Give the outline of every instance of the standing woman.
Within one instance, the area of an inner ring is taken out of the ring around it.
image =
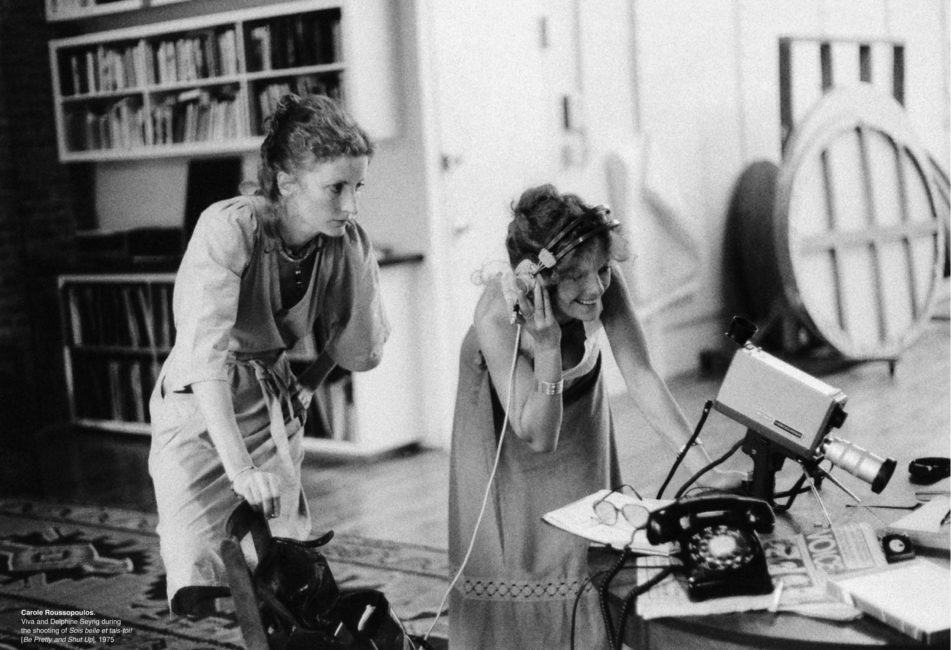
[[[301,539],[310,535],[310,515],[301,483],[303,421],[313,392],[336,364],[356,372],[376,367],[389,331],[379,293],[378,268],[367,233],[356,223],[357,205],[373,148],[368,136],[337,103],[326,97],[283,96],[269,122],[260,153],[259,195],[238,197],[213,204],[199,218],[175,280],[173,303],[176,340],[151,397],[152,440],[149,467],[155,489],[159,516],[158,530],[171,610],[177,614],[195,613],[228,582],[218,550],[230,512],[244,499],[270,519],[273,534]],[[319,355],[313,365],[295,378],[284,351],[313,331]]]
[[[472,552],[450,601],[450,644],[454,649],[495,648],[566,648],[571,645],[572,609],[588,574],[586,554],[588,541],[542,522],[542,515],[594,492],[620,484],[613,423],[601,373],[601,341],[605,333],[630,395],[650,426],[677,447],[685,444],[691,433],[690,426],[652,363],[617,262],[626,256],[626,246],[606,208],[584,204],[580,198],[546,185],[526,190],[515,205],[505,244],[513,268],[525,259],[550,261],[549,269],[535,276],[534,287],[519,286],[518,303],[525,322],[519,340],[511,320],[513,308],[502,280],[489,280],[475,310],[474,322],[462,345],[450,460],[449,556],[454,571],[463,563],[476,524],[495,457],[509,392],[513,392],[498,470]],[[575,648],[599,648],[608,645],[595,591],[589,589],[579,600]],[[702,451],[687,453],[688,466],[696,468],[708,463]],[[509,380],[517,345],[513,385]]]

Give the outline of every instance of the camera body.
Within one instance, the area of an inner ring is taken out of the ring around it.
[[[805,373],[758,348],[747,345],[736,352],[714,403],[714,408],[782,448],[792,457],[812,458],[830,429],[840,427],[846,419],[845,405],[848,398],[843,392]]]
[[[829,476],[828,472],[819,469],[819,463],[825,460],[870,484],[873,492],[880,493],[890,480],[896,465],[895,459],[881,457],[846,440],[828,435],[832,429],[841,427],[847,416],[844,408],[847,398],[842,391],[780,360],[748,342],[757,329],[754,323],[736,316],[726,336],[739,345],[713,405],[715,409],[748,428],[743,450],[753,457],[754,469],[751,487],[753,495],[773,502],[775,483],[773,474],[781,468],[784,458],[791,458],[800,463],[810,475]]]

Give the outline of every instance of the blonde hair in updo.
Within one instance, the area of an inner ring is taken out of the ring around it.
[[[571,221],[584,214],[592,221],[583,220],[572,232],[584,232],[599,224],[604,218],[602,212],[585,203],[575,194],[561,194],[553,185],[545,184],[525,190],[512,207],[512,220],[509,224],[506,239],[506,247],[510,262],[513,267],[527,257],[536,259],[539,252],[551,238]],[[596,246],[602,245],[610,260],[621,261],[627,259],[629,254],[627,241],[618,229],[610,229],[593,237],[571,253],[549,272],[548,280],[552,284],[558,284],[561,275],[572,268],[576,262]]]
[[[293,175],[312,162],[325,162],[341,156],[357,157],[362,156],[372,157],[374,150],[373,143],[365,132],[337,101],[322,95],[301,97],[295,94],[287,94],[280,99],[274,112],[265,121],[265,139],[261,146],[258,170],[259,193],[267,199],[272,208],[265,222],[265,229],[274,237],[278,214],[273,208],[282,200],[276,177],[280,171]]]

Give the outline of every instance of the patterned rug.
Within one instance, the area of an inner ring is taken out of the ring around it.
[[[0,650],[11,648],[54,648],[66,650],[105,648],[116,650],[211,650],[221,648],[242,649],[244,644],[233,610],[196,620],[170,617],[165,596],[165,577],[158,549],[154,515],[117,509],[37,503],[28,501],[0,499]],[[327,556],[338,584],[343,588],[373,588],[381,590],[411,633],[424,634],[429,628],[447,585],[448,565],[445,550],[338,534],[322,551]],[[446,648],[448,622],[444,611],[429,640],[438,648]]]

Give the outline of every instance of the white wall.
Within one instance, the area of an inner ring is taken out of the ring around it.
[[[98,218],[98,228],[102,230],[120,230],[146,226],[157,227],[179,227],[183,225],[186,197],[187,161],[180,159],[163,159],[97,163],[95,181],[96,211]]]
[[[634,32],[640,131],[667,169],[677,170],[669,180],[683,200],[688,222],[700,233],[704,246],[701,257],[703,282],[699,294],[668,312],[664,329],[664,366],[669,374],[695,368],[699,349],[716,345],[729,314],[721,313],[722,235],[727,204],[734,182],[748,163],[761,158],[780,163],[778,44],[779,36],[897,40],[905,42],[906,108],[915,130],[937,159],[948,165],[949,119],[948,84],[948,0],[821,0],[790,2],[782,0],[668,0],[664,2],[635,1]]]

